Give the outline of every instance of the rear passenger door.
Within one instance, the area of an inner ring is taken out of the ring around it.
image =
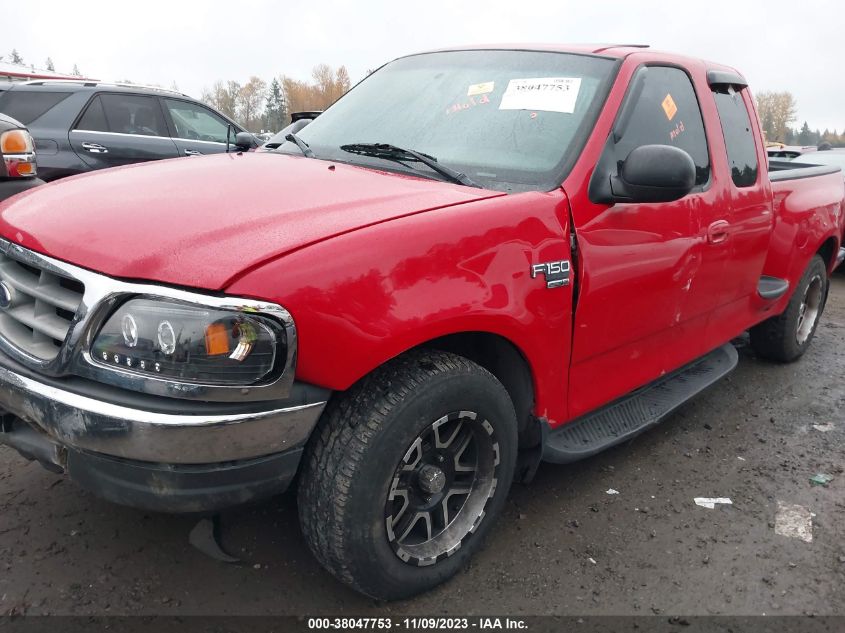
[[[725,216],[728,247],[728,261],[722,283],[722,303],[731,303],[755,295],[768,251],[773,222],[770,186],[764,171],[759,169],[760,161],[765,159],[764,149],[758,146],[749,111],[752,101],[747,88],[741,85],[716,84],[711,86],[721,125],[725,146],[729,172],[728,185],[730,192],[730,212]],[[740,312],[748,309],[747,302],[739,302],[735,309]],[[728,313],[719,316],[727,317]]]
[[[93,169],[97,169],[175,157],[179,156],[175,143],[169,136],[163,113],[157,98],[153,96],[117,93],[98,93],[89,102],[69,133],[69,140],[76,154]]]
[[[225,152],[229,122],[216,113],[199,104],[172,98],[163,98],[164,109],[170,121],[172,134],[180,156],[190,156]],[[231,142],[234,143],[234,136],[241,130],[235,126],[231,133]]]

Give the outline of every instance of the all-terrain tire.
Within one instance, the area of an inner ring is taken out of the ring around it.
[[[504,503],[513,478],[517,449],[517,419],[507,391],[491,373],[459,355],[438,351],[415,351],[397,358],[367,376],[347,391],[332,399],[310,441],[304,458],[298,493],[300,523],[310,549],[325,568],[342,581],[362,593],[382,601],[405,598],[429,589],[452,577],[479,548]],[[472,529],[447,551],[431,559],[415,558],[397,546],[396,535],[387,533],[392,517],[385,518],[389,496],[396,490],[396,473],[402,470],[419,438],[436,420],[463,415],[474,411],[477,417],[462,419],[470,435],[481,432],[481,442],[490,436],[496,447],[495,469],[492,473],[492,488]]]
[[[803,355],[811,343],[825,304],[829,282],[825,263],[819,255],[815,255],[800,279],[784,311],[752,328],[750,332],[752,347],[758,356],[781,362],[793,362]]]

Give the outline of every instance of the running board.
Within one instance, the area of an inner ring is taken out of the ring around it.
[[[738,363],[738,351],[730,344],[726,344],[673,373],[664,376],[652,383],[604,407],[549,432],[545,438],[542,459],[546,461],[556,463],[568,463],[592,456],[614,445],[629,439],[660,422],[681,405],[732,371]]]

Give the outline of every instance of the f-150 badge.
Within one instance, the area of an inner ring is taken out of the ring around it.
[[[570,284],[570,262],[566,260],[555,261],[542,263],[532,265],[531,272],[531,277],[536,278],[541,274],[545,276],[547,288],[554,288]]]

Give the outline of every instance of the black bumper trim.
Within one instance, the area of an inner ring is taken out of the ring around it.
[[[73,482],[92,493],[114,503],[151,511],[176,514],[213,512],[265,499],[285,491],[295,476],[304,450],[300,447],[258,458],[209,464],[163,464],[122,459],[62,446],[44,433],[17,419],[6,416],[0,426],[0,445],[10,446],[27,459],[35,460],[52,472],[66,472]]]
[[[177,465],[155,464],[118,459],[68,449],[66,467],[70,479],[81,487],[111,502],[136,508],[158,512],[180,514],[213,512],[246,504],[280,494],[286,490],[295,476],[303,451],[302,447],[277,454],[251,460],[209,465]]]
[[[39,178],[25,177],[27,178],[0,178],[0,201],[4,200],[19,193],[44,184],[46,183]]]

